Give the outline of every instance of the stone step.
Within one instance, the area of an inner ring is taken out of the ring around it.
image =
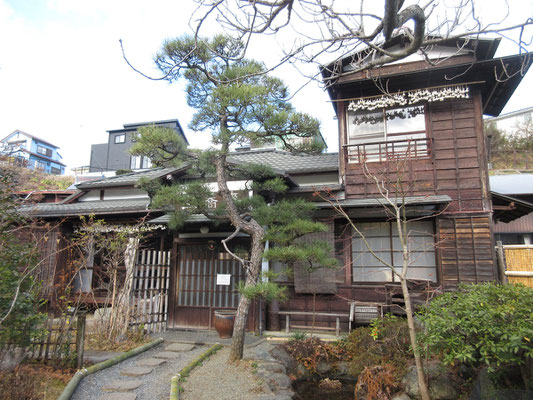
[[[120,371],[120,374],[124,376],[128,376],[135,377],[146,375],[152,372],[153,371],[153,367],[140,366],[136,366],[132,367],[126,368]]]
[[[102,387],[102,390],[106,392],[125,392],[133,390],[141,386],[143,382],[142,380],[118,380],[110,383]]]
[[[137,394],[129,392],[123,392],[119,393],[111,393],[105,394],[100,397],[99,396],[99,400],[136,400],[137,398]]]
[[[195,348],[195,344],[179,343],[173,343],[165,347],[166,352],[167,351],[180,352],[184,352],[192,350]]]
[[[176,359],[180,357],[180,353],[176,352],[165,351],[163,352],[156,353],[153,357],[155,358],[164,359]]]
[[[158,366],[167,362],[166,359],[148,358],[146,359],[144,359],[137,362],[136,365],[142,367],[154,367]]]

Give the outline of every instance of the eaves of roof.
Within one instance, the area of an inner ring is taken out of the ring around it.
[[[414,196],[402,197],[395,199],[390,199],[398,205],[427,205],[446,204],[452,201],[451,197],[447,195],[434,195],[430,196]],[[347,199],[337,200],[332,200],[332,203],[336,206],[348,208],[362,208],[379,206],[380,207],[388,207],[388,200],[381,197],[379,198]],[[317,202],[316,205],[319,208],[331,208],[332,204],[326,201],[322,202]]]
[[[27,216],[43,218],[48,217],[67,217],[85,215],[104,215],[117,214],[144,213],[148,212],[149,199],[142,199],[111,200],[107,201],[92,201],[72,203],[67,204],[63,203],[42,203],[29,206],[23,206],[19,209],[21,213]]]
[[[77,185],[77,189],[88,189],[108,187],[115,187],[134,186],[142,178],[156,179],[181,171],[185,171],[188,167],[188,165],[184,165],[180,167],[156,168],[140,172],[135,172],[97,180],[84,182]]]
[[[533,204],[510,196],[503,195],[503,194],[491,191],[491,196],[493,205],[494,213],[494,220],[507,223],[533,212]],[[499,210],[494,206],[497,206],[500,205],[508,207],[509,208]]]
[[[389,92],[394,93],[400,91],[431,87],[440,85],[461,84],[470,84],[474,83],[473,88],[481,93],[482,99],[483,113],[492,116],[498,116],[527,72],[533,60],[533,53],[524,53],[504,57],[474,61],[465,61],[457,64],[432,66],[421,69],[415,69],[407,71],[399,69],[392,73],[380,76],[387,79]],[[342,100],[337,97],[338,90],[343,89],[343,98],[357,98],[378,95],[382,93],[372,76],[364,79],[351,80],[347,79],[341,84],[332,84],[328,89],[335,111],[337,106],[335,101]],[[377,70],[376,75],[380,75]]]
[[[21,149],[22,150],[26,152],[35,157],[45,160],[49,162],[54,162],[52,163],[58,164],[62,166],[66,166],[66,165],[59,161],[55,160],[52,158],[45,156],[41,154],[35,153],[27,150]]]

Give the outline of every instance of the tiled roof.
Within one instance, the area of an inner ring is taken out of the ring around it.
[[[306,154],[301,154],[272,149],[262,149],[260,150],[252,150],[234,153],[228,157],[228,161],[236,163],[251,163],[267,165],[275,169],[284,171],[290,174],[312,172],[338,171],[338,153]]]
[[[246,163],[253,163],[266,165],[289,174],[313,172],[338,171],[338,153],[308,154],[298,154],[272,149],[262,149],[260,150],[252,150],[244,152],[237,152],[229,154],[228,161],[239,164]],[[92,181],[84,182],[77,185],[77,189],[86,189],[117,186],[134,186],[141,178],[156,179],[181,170],[186,169],[186,164],[181,167],[155,168],[140,172],[134,172],[113,177]]]
[[[54,217],[59,216],[63,217],[94,214],[94,215],[113,214],[125,214],[135,212],[143,212],[148,210],[149,198],[131,199],[103,201],[94,201],[80,202],[68,204],[48,203],[41,203],[29,206],[24,206],[19,209],[25,215],[36,217]]]
[[[139,172],[135,172],[92,181],[83,182],[77,185],[77,189],[88,189],[104,187],[127,186],[134,186],[141,178],[156,179],[168,175],[180,170],[182,168],[170,167],[168,168],[155,168]]]

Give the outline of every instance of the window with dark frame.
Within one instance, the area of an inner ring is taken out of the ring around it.
[[[355,111],[347,110],[348,156],[348,162],[359,162],[386,161],[392,157],[413,156],[419,157],[426,156],[428,151],[424,104],[406,107],[385,109],[378,109],[370,111]]]
[[[116,144],[125,143],[126,137],[126,135],[124,134],[117,134],[119,135],[115,135],[114,139],[114,143]]]
[[[407,278],[425,280],[437,282],[435,250],[435,235],[433,221],[413,221],[408,223],[408,246],[410,254],[410,263]],[[381,259],[397,268],[401,269],[403,264],[403,257],[401,244],[395,222],[388,221],[386,222],[371,222],[357,223],[357,227],[364,236],[371,250]],[[390,268],[386,266],[373,255],[359,235],[354,232],[352,243],[352,281],[357,282],[394,282],[398,280]]]
[[[37,153],[43,155],[47,156],[48,157],[52,157],[52,150],[42,146],[38,145],[37,146]]]

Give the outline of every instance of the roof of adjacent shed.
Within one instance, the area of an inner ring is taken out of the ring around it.
[[[513,221],[533,212],[533,204],[519,199],[491,191],[491,196],[494,209],[493,217],[496,221],[500,221],[506,223]],[[497,209],[496,206],[501,206],[508,207],[508,209]]]
[[[533,174],[508,174],[506,175],[493,175],[489,176],[489,179],[491,191],[506,195],[522,195],[533,194]]]

